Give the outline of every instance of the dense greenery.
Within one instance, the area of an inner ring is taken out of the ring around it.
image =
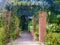
[[[38,30],[38,16],[37,15],[33,16],[33,18],[29,21],[28,26],[28,30],[31,31],[29,32],[34,31],[34,39],[37,40],[38,40],[39,35]]]
[[[50,12],[49,10],[47,17],[47,24],[46,28],[47,28],[46,41],[46,45],[60,45],[60,35],[59,37],[60,33],[60,14],[59,14],[55,12]]]
[[[7,12],[2,12],[2,14],[0,14],[0,45],[6,45],[6,43],[17,38],[19,35],[19,27],[20,21],[18,17],[13,15],[14,16],[9,17],[6,17],[5,13]],[[5,19],[7,18],[8,20]],[[9,18],[10,18],[10,19],[9,20]]]
[[[31,20],[29,20],[28,25],[28,29],[29,31],[33,30],[33,19]]]
[[[51,32],[47,34],[46,39],[46,45],[60,45],[60,33],[55,33]]]
[[[5,28],[5,23],[4,14],[1,13],[0,16],[0,45],[6,45],[6,35],[7,37],[6,33]]]

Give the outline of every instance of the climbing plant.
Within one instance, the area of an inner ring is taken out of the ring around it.
[[[7,12],[9,12],[9,15],[6,14],[6,11],[5,12],[3,12],[0,14],[0,45],[6,45],[8,41],[8,42],[12,40],[14,40],[17,39],[19,37],[19,34],[20,32],[19,31],[20,31],[19,24],[20,24],[20,20],[19,17],[13,14],[12,13],[11,11],[7,11]],[[11,12],[11,13],[10,12]]]
[[[5,27],[5,23],[4,14],[2,14],[4,13],[0,14],[0,45],[6,45],[6,40],[7,36],[6,38],[7,35],[6,34]]]

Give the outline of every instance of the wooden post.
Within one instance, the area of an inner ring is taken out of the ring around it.
[[[46,17],[47,13],[43,11],[44,12],[39,12],[39,41],[43,43],[43,45],[44,45],[46,32]]]

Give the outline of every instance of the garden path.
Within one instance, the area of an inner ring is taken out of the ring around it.
[[[39,45],[39,42],[35,41],[33,41],[33,39],[30,33],[26,31],[24,31],[19,39],[16,40],[11,42],[12,43],[6,44],[9,45]]]

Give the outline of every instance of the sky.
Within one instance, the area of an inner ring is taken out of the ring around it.
[[[3,1],[1,0],[0,0],[1,3]]]

